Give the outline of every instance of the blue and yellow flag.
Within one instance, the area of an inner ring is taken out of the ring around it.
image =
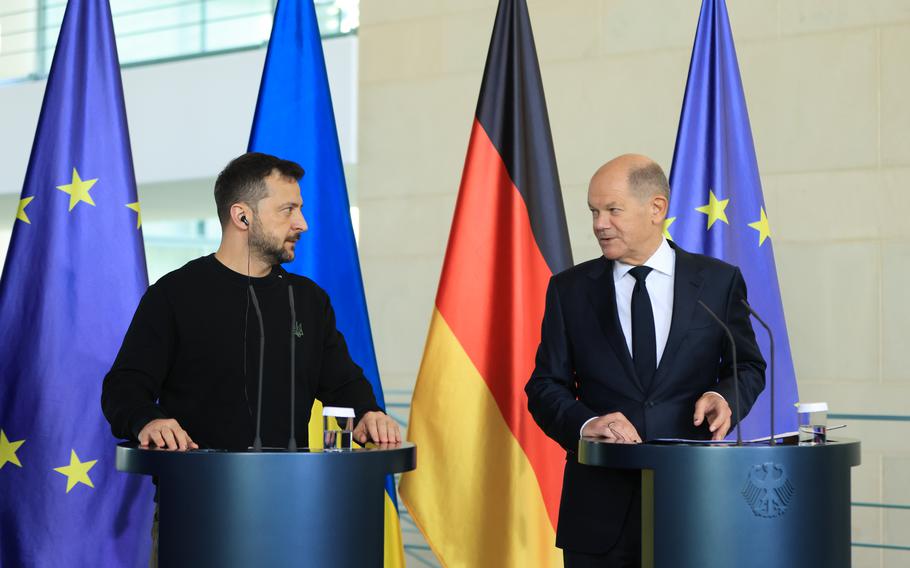
[[[350,208],[319,29],[313,1],[307,0],[280,0],[277,5],[248,150],[271,154],[300,163],[306,173],[301,182],[304,215],[310,227],[297,243],[295,260],[284,267],[289,271],[309,277],[327,291],[333,304],[339,329],[344,335],[353,360],[362,367],[373,388],[379,407],[386,408],[376,361],[356,244],[350,214]],[[386,479],[385,548],[385,567],[405,566],[393,476]],[[321,442],[321,423],[321,407],[317,405],[312,418],[309,438],[311,447]]]
[[[107,0],[69,0],[52,65],[0,285],[0,555],[1,566],[134,566],[148,564],[152,510],[151,484],[147,480],[115,471],[115,441],[100,409],[101,381],[110,367],[147,282],[138,204],[111,13]]]
[[[749,302],[774,331],[776,380],[775,433],[797,430],[794,403],[799,399],[773,253],[773,241],[763,197],[748,115],[730,25],[724,0],[703,0],[691,61],[670,177],[672,191],[669,215],[665,223],[666,234],[686,250],[717,257],[740,267],[748,288]],[[745,439],[769,435],[770,392],[766,387],[742,425]],[[769,345],[765,331],[755,324],[757,338],[765,360],[771,362]]]

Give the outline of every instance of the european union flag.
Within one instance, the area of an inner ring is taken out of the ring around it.
[[[138,203],[111,14],[107,0],[69,0],[55,52],[0,286],[0,566],[134,566],[148,563],[152,506],[151,486],[138,478],[115,471],[115,441],[100,410],[101,380],[112,363],[147,281]]]
[[[773,253],[773,246],[731,30],[724,0],[703,0],[691,61],[670,177],[671,193],[670,211],[664,226],[672,239],[685,249],[722,259],[740,267],[748,288],[749,302],[774,331],[776,379],[775,432],[796,431],[797,421],[794,403],[798,400],[796,380],[790,350]],[[752,438],[769,435],[769,391],[766,387],[742,425],[744,438]],[[765,330],[756,327],[756,335],[766,361],[771,361]]]
[[[307,276],[327,291],[333,303],[338,328],[344,334],[352,359],[362,367],[373,388],[379,406],[385,408],[368,315],[358,254],[350,214],[350,208],[319,29],[313,2],[308,0],[280,0],[277,5],[248,150],[262,152],[298,162],[306,172],[300,182],[303,200],[303,212],[310,228],[297,243],[295,260],[284,267],[291,272]],[[404,564],[393,477],[389,476],[386,483],[386,566]],[[322,441],[310,434],[310,443]]]

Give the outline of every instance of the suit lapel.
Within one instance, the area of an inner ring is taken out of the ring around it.
[[[589,274],[592,284],[588,294],[589,298],[602,330],[610,345],[620,361],[626,374],[634,383],[639,390],[644,392],[642,385],[635,372],[633,362],[624,337],[618,315],[616,304],[616,295],[613,277],[613,262],[603,258],[602,262],[598,262]]]
[[[696,309],[704,281],[694,257],[671,242],[676,254],[676,260],[674,282],[674,296],[671,323],[668,339],[652,383],[652,390],[658,385],[671,366],[676,353],[688,330]]]

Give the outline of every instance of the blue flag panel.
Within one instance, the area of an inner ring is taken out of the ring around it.
[[[303,213],[309,227],[297,243],[295,260],[284,267],[289,271],[309,277],[326,290],[332,300],[339,330],[343,333],[353,360],[362,367],[373,388],[379,406],[385,408],[368,315],[357,249],[350,214],[350,207],[321,40],[313,2],[304,0],[279,1],[277,6],[248,149],[299,162],[306,172],[300,182],[303,200]],[[395,501],[394,485],[390,476],[387,485],[390,497]]]
[[[671,171],[670,184],[672,189],[670,211],[666,223],[667,231],[673,240],[685,249],[722,259],[741,268],[748,288],[749,302],[775,332],[776,380],[775,429],[777,433],[796,430],[797,419],[794,404],[798,399],[796,383],[773,254],[773,247],[743,90],[726,7],[723,0],[703,0],[692,56]],[[769,435],[769,391],[766,387],[743,424],[743,437],[752,438]],[[756,333],[764,358],[771,364],[769,345],[765,331],[756,323]]]
[[[367,312],[359,260],[350,215],[350,208],[319,30],[313,2],[293,0],[278,2],[249,143],[249,151],[263,152],[299,163],[307,172],[300,182],[304,204],[303,213],[310,227],[297,244],[295,260],[284,267],[289,271],[309,277],[327,291],[333,302],[339,328],[344,335],[353,358],[364,370],[373,387],[380,406],[384,406]]]
[[[67,6],[47,86],[0,286],[0,561],[0,566],[136,566],[148,563],[152,509],[151,483],[115,471],[115,441],[100,410],[101,383],[115,356],[135,308],[147,284],[138,204],[111,13],[107,0],[70,0]]]

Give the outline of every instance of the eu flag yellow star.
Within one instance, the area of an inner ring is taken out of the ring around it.
[[[30,221],[25,211],[25,209],[28,205],[34,198],[34,196],[31,196],[20,199],[16,215],[16,219],[24,222],[30,225]]]
[[[67,477],[67,484],[66,493],[69,493],[78,483],[82,483],[92,488],[94,487],[92,482],[87,472],[96,464],[97,460],[81,462],[74,450],[71,450],[70,465],[56,468],[53,469]]]
[[[770,237],[770,229],[768,219],[764,210],[762,206],[760,209],[760,220],[747,225],[759,232],[759,247],[763,244],[766,239]]]
[[[671,235],[669,231],[669,227],[674,223],[677,217],[671,217],[673,218],[668,218],[664,220],[663,225],[663,236],[668,240],[673,240]]]
[[[130,209],[137,213],[137,229],[141,228],[141,209],[140,204],[137,200],[137,202],[126,204],[125,206]]]
[[[696,211],[706,214],[708,216],[707,225],[707,229],[710,230],[713,224],[719,220],[729,225],[729,223],[725,213],[725,209],[730,199],[718,200],[712,190],[709,190],[709,203],[704,206],[696,208]]]
[[[11,463],[21,468],[22,467],[21,463],[17,457],[16,452],[20,446],[22,446],[25,441],[24,439],[19,441],[11,442],[8,440],[4,431],[0,428],[0,469],[2,469],[7,462]]]
[[[76,204],[81,201],[89,204],[95,206],[89,191],[98,180],[97,179],[86,180],[82,180],[77,172],[76,168],[73,168],[72,179],[70,184],[57,186],[58,189],[70,195],[69,211],[72,211]]]

